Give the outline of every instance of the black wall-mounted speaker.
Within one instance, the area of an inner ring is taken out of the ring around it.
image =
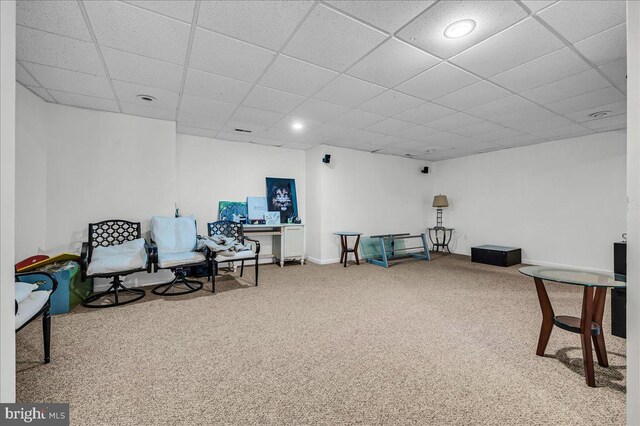
[[[322,160],[323,163],[328,164],[329,164],[331,159],[331,155],[327,154],[325,154]]]
[[[429,172],[429,167],[423,167],[423,170],[422,168],[421,173],[426,174],[430,173]]]

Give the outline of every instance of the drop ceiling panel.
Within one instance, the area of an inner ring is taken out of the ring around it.
[[[533,132],[534,135],[542,138],[551,140],[581,136],[593,133],[593,131],[585,127],[578,124],[570,124],[570,125],[549,129]]]
[[[243,105],[281,113],[288,113],[305,101],[305,98],[294,94],[273,89],[261,86],[255,86],[255,87],[243,102]]]
[[[259,78],[275,56],[274,52],[206,30],[198,28],[195,33],[189,66],[196,69],[220,75],[253,83]]]
[[[423,124],[455,113],[458,111],[429,102],[426,103],[396,115],[395,118],[419,124]]]
[[[507,138],[511,138],[516,137],[522,135],[522,132],[516,130],[508,127],[503,127],[503,128],[487,133],[476,135],[473,137],[477,140],[483,142],[498,143],[498,141]]]
[[[366,102],[358,107],[359,109],[385,116],[392,116],[400,113],[424,103],[424,101],[415,97],[404,94],[393,90],[389,90]]]
[[[178,124],[177,127],[177,133],[204,137],[215,138],[219,130],[210,130]]]
[[[624,101],[620,101],[608,104],[601,105],[593,107],[583,110],[566,114],[567,118],[576,122],[581,123],[588,121],[594,120],[594,118],[589,115],[598,112],[606,111],[609,116],[613,116],[622,114],[626,113],[626,100],[622,100]]]
[[[562,100],[546,105],[547,108],[559,114],[566,114],[587,109],[595,106],[604,105],[619,101],[624,100],[625,96],[617,89],[612,87],[596,90],[596,91]]]
[[[314,3],[310,1],[207,1],[201,3],[198,21],[198,25],[211,30],[232,36],[250,43],[278,51]]]
[[[182,81],[183,67],[181,66],[162,61],[105,47],[101,49],[111,78],[118,80],[150,86],[175,92],[179,92]]]
[[[353,110],[348,111],[339,117],[331,121],[333,123],[338,125],[342,125],[348,127],[357,128],[361,128],[365,127],[382,120],[386,118],[384,116],[356,109],[351,109]]]
[[[474,46],[451,59],[452,62],[469,71],[485,77],[492,76],[551,52],[565,46],[562,42],[539,23],[532,18],[529,18]]]
[[[485,80],[479,82],[443,96],[435,99],[433,102],[460,111],[465,111],[472,108],[510,95],[510,92],[495,85]]]
[[[573,0],[569,1],[560,1],[537,14],[550,25],[567,40],[573,43],[625,22],[626,18],[626,2],[622,1],[580,1]]]
[[[387,90],[385,88],[359,79],[342,74],[315,94],[314,98],[341,105],[349,107],[354,107],[380,94]]]
[[[418,141],[427,141],[429,137],[442,132],[439,131],[439,130],[420,125],[417,125],[412,127],[405,127],[393,133],[394,135]]]
[[[97,75],[105,75],[95,44],[19,26],[16,26],[16,32],[17,42],[16,57],[20,60]]]
[[[184,86],[184,93],[231,103],[239,104],[248,94],[252,86],[250,83],[190,68],[189,67]]]
[[[310,96],[328,83],[339,74],[315,65],[292,58],[286,56],[280,55],[269,68],[259,82],[261,85],[277,89],[304,96]]]
[[[562,116],[557,116],[557,115],[550,118],[545,119],[536,121],[532,121],[513,125],[514,128],[520,131],[527,133],[531,133],[543,131],[547,129],[551,129],[570,125],[574,123],[570,120]]]
[[[137,104],[133,104],[125,102],[121,102],[121,107],[123,113],[156,119],[174,121],[176,116],[176,110],[157,108]]]
[[[325,123],[319,121],[303,117],[292,115],[287,115],[281,119],[275,124],[270,128],[280,129],[284,130],[289,131],[294,134],[303,135],[308,131],[312,132],[318,127]],[[303,131],[294,129],[294,124],[301,124],[303,127]]]
[[[240,122],[229,120],[223,127],[220,134],[237,134],[238,138],[236,139],[249,140],[253,139],[259,136],[269,128],[266,126],[253,123]],[[245,132],[239,132],[235,129],[247,130],[251,133]]]
[[[520,96],[515,95],[511,95],[468,110],[468,113],[488,120],[494,121],[508,116],[514,113],[532,109],[536,107],[536,104]]]
[[[350,69],[346,74],[389,88],[393,87],[406,80],[434,66],[440,61],[434,57],[407,44],[397,39],[389,39],[384,43]]]
[[[393,134],[398,131],[405,130],[412,127],[416,127],[411,123],[410,123],[392,118],[388,118],[384,120],[369,126],[364,129],[366,130],[380,133],[389,134]]]
[[[86,9],[99,44],[105,46],[162,60],[183,66],[185,60],[190,33],[190,25],[183,22],[119,2],[110,2],[88,1],[83,3]]]
[[[346,1],[342,0],[338,1],[333,0],[326,2],[368,23],[389,33],[393,33],[427,8],[435,2],[431,0],[425,1],[359,1]]]
[[[524,5],[530,9],[532,13],[535,13],[548,6],[554,3],[555,3],[556,0],[521,0]]]
[[[598,67],[602,72],[617,85],[626,85],[627,65],[626,58]]]
[[[516,92],[520,92],[538,87],[587,70],[591,67],[584,60],[568,48],[563,48],[498,74],[491,77],[490,80],[506,88]]]
[[[178,95],[177,93],[161,89],[130,83],[119,81],[113,81],[114,87],[119,100],[123,102],[140,105],[147,106],[153,105],[153,107],[158,108],[170,109],[175,111],[177,107]],[[145,101],[137,98],[138,95],[149,95],[157,99],[152,102]]]
[[[524,10],[514,2],[508,1],[442,1],[430,8],[398,33],[398,36],[442,58],[449,58],[501,31],[526,16]],[[463,19],[473,19],[476,23],[476,27],[469,35],[456,39],[451,39],[444,36],[445,29],[451,24]]]
[[[191,0],[188,1],[184,0],[161,0],[157,1],[153,0],[140,0],[138,1],[128,0],[127,3],[164,15],[190,23],[192,23],[195,4],[195,1]]]
[[[442,63],[399,85],[396,90],[419,97],[426,100],[432,100],[439,97],[477,82],[481,79],[447,63]]]
[[[20,83],[26,86],[40,86],[40,84],[32,78],[24,68],[17,62],[16,63],[16,80]]]
[[[24,86],[35,94],[40,97],[47,102],[54,103],[57,101],[43,88],[41,87],[28,86]]]
[[[521,124],[555,117],[555,114],[547,109],[539,106],[535,106],[532,108],[520,111],[515,111],[502,116],[493,118],[491,121],[502,124],[506,126],[513,127]]]
[[[473,125],[482,122],[483,120],[477,117],[472,116],[461,112],[451,115],[426,123],[427,127],[433,128],[444,131],[450,131],[455,129]]]
[[[345,70],[386,38],[385,34],[326,7],[320,4],[313,11],[301,27],[290,40],[284,50],[285,54],[340,72]]]
[[[597,66],[603,65],[626,58],[626,23],[615,27],[576,43],[575,46],[585,57]]]
[[[622,114],[614,116],[586,122],[581,124],[595,131],[605,131],[621,129],[626,128],[627,118],[627,114]]]
[[[21,25],[64,36],[91,42],[92,40],[83,16],[79,7],[77,1],[30,1],[22,0],[16,2],[16,24]]]
[[[63,91],[73,93],[109,99],[114,99],[113,92],[106,77],[91,75],[38,64],[26,63],[22,64],[40,83],[44,88]]]
[[[54,96],[58,103],[66,105],[79,107],[83,108],[99,110],[115,112],[119,112],[118,104],[114,100],[98,98],[90,96],[87,96],[75,93],[70,93],[53,90],[49,92]]]
[[[500,140],[493,141],[494,144],[507,147],[512,147],[530,145],[540,143],[545,141],[545,140],[536,136],[528,134],[522,134],[520,135],[511,137]]]
[[[477,138],[478,136],[499,130],[504,128],[504,126],[487,121],[483,121],[476,124],[456,129],[450,130],[452,133],[464,136]]]
[[[226,117],[227,118],[236,110],[237,106],[233,104],[212,99],[185,94],[182,98],[180,108],[180,110],[189,113],[208,115],[222,118]]]
[[[594,68],[581,73],[526,91],[522,93],[523,96],[539,104],[545,104],[553,102],[593,91],[610,86],[610,83],[599,73]]]
[[[245,122],[251,124],[256,124],[269,127],[276,123],[284,117],[284,114],[273,112],[251,107],[240,106],[230,119],[240,123]]]
[[[292,114],[311,119],[324,122],[329,121],[348,111],[347,107],[342,106],[314,99],[309,99],[292,111]]]
[[[219,117],[200,114],[196,114],[188,113],[181,109],[178,119],[178,126],[195,127],[195,128],[219,131],[227,120],[227,117]]]

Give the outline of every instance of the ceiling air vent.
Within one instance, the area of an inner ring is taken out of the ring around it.
[[[150,95],[140,94],[136,96],[138,97],[137,98],[143,101],[150,102],[152,102],[156,100],[156,98]]]
[[[611,113],[611,111],[597,111],[599,112],[595,112],[588,115],[588,117],[595,119],[603,118]]]
[[[234,129],[236,132],[247,133],[252,133],[252,131],[251,130],[236,128]]]

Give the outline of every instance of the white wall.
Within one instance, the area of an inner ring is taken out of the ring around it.
[[[609,271],[613,269],[612,243],[621,240],[621,234],[625,232],[626,153],[624,132],[609,132],[566,140],[546,143],[438,162],[433,164],[434,192],[448,195],[450,207],[444,210],[444,225],[456,228],[453,248],[457,253],[470,254],[470,247],[485,244],[494,244],[519,247],[523,248],[523,260],[538,264],[555,264]],[[435,209],[429,208],[429,214],[435,222]]]
[[[200,235],[207,235],[207,223],[217,220],[218,201],[246,201],[246,196],[266,196],[266,177],[295,178],[296,184],[298,215],[306,223],[305,196],[305,152],[301,151],[254,144],[224,141],[202,137],[177,134],[177,179],[178,205],[181,215],[195,215]],[[261,238],[261,257],[269,258],[272,252],[272,238]]]
[[[432,196],[431,174],[421,174],[420,169],[427,163],[423,161],[370,153],[329,146],[320,146],[307,151],[307,179],[310,181],[319,179],[321,183],[319,200],[315,200],[314,208],[319,209],[320,219],[320,226],[315,229],[319,236],[319,240],[312,239],[310,253],[320,253],[320,258],[313,257],[309,259],[319,263],[328,263],[340,261],[340,239],[332,233],[339,231],[348,231],[361,232],[365,235],[406,232],[417,234],[426,231],[428,207]],[[327,166],[320,161],[325,154],[331,154],[331,163]]]
[[[15,334],[14,299],[13,272],[15,221],[15,148],[16,144],[15,135],[15,52],[16,6],[15,1],[0,1],[0,403],[10,403],[15,401]]]

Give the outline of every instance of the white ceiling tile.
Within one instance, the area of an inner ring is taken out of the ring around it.
[[[363,143],[373,143],[382,138],[386,136],[380,133],[368,131],[369,130],[354,130],[347,135],[351,140],[358,143],[358,144]]]
[[[185,23],[120,2],[83,1],[99,44],[105,46],[162,60],[180,65],[184,64],[190,33],[190,25]]]
[[[402,145],[414,143],[415,141],[397,136],[386,136],[376,141],[376,145],[379,145],[383,147],[394,148],[397,146]]]
[[[284,130],[288,131],[294,134],[306,134],[311,131],[315,131],[315,129],[323,125],[324,123],[319,121],[303,117],[292,115],[287,115],[280,120],[272,126],[272,128]],[[301,125],[302,127],[300,130],[293,125]]]
[[[491,77],[490,80],[507,88],[513,91],[520,92],[540,86],[589,69],[590,67],[584,60],[568,48],[563,48],[498,74]]]
[[[182,79],[183,67],[178,65],[134,54],[104,47],[101,50],[109,71],[111,78],[124,81],[158,88],[176,92],[180,90]]]
[[[590,37],[575,44],[575,46],[583,55],[597,66],[603,65],[626,58],[626,23],[615,27]]]
[[[77,2],[78,1],[33,1],[21,0],[16,2],[16,24],[25,26],[64,36],[91,42],[92,40],[85,21]]]
[[[313,4],[313,1],[207,1],[201,3],[198,21],[198,25],[214,31],[229,35],[254,44],[274,50],[279,50]]]
[[[312,130],[313,135],[314,134],[332,139],[339,139],[344,140],[349,139],[351,135],[355,133],[358,130],[330,123],[325,123],[319,126],[318,126]]]
[[[613,103],[595,106],[587,109],[566,114],[566,117],[572,120],[580,123],[588,121],[594,120],[594,118],[588,115],[598,112],[607,111],[609,116],[613,116],[626,113],[627,102],[624,100]]]
[[[415,127],[413,123],[403,121],[392,118],[388,118],[384,120],[369,126],[364,129],[366,130],[380,133],[389,134],[393,134],[398,131],[405,130],[410,128]]]
[[[502,72],[565,46],[561,41],[533,18],[529,18],[455,56],[451,61],[465,69],[485,77],[489,77]]]
[[[221,133],[233,134],[236,133],[244,140],[248,139],[252,139],[259,136],[269,128],[266,126],[253,123],[229,121],[222,127]],[[249,132],[243,132],[238,130],[251,131]]]
[[[583,125],[591,129],[599,132],[613,130],[622,129],[627,127],[627,114],[621,114],[616,116],[608,117],[583,123]]]
[[[351,145],[351,149],[367,152],[371,153],[377,151],[381,149],[381,147],[375,144],[371,143],[359,143],[352,146]]]
[[[528,134],[521,134],[523,135],[515,136],[491,142],[497,145],[509,147],[513,147],[529,145],[540,143],[545,141],[545,140],[536,136]]]
[[[306,98],[294,94],[273,89],[261,86],[255,86],[254,88],[244,101],[243,105],[267,110],[282,113],[288,113],[303,102]]]
[[[511,95],[471,109],[467,113],[493,121],[510,115],[516,112],[519,112],[532,109],[538,106],[534,103],[517,95]]]
[[[485,80],[479,82],[443,96],[434,100],[435,103],[454,109],[461,111],[465,111],[472,108],[510,95],[510,92],[495,85]]]
[[[546,105],[547,108],[559,114],[566,114],[587,109],[595,106],[604,105],[620,101],[625,99],[625,96],[617,89],[613,87],[608,87],[599,90],[565,99]]]
[[[227,118],[236,110],[237,105],[217,100],[184,94],[181,101],[180,111],[188,113],[219,117],[220,119]]]
[[[314,99],[309,99],[292,111],[292,114],[319,121],[329,121],[348,111],[347,107],[342,106]]]
[[[219,130],[210,130],[178,124],[176,129],[177,133],[204,137],[215,138]]]
[[[593,0],[581,1],[572,0],[570,1],[560,1],[548,8],[538,14],[542,19],[550,25],[559,33],[570,42],[574,43],[585,38],[622,23],[626,21],[626,6],[624,1],[591,1]]]
[[[590,92],[609,86],[611,84],[599,73],[595,69],[590,69],[580,73],[521,93],[521,95],[539,104],[545,104]]]
[[[474,139],[484,142],[492,142],[507,138],[511,138],[516,137],[522,135],[522,132],[506,127],[487,133],[481,134],[474,136]]]
[[[262,74],[274,57],[275,53],[271,51],[206,30],[198,28],[195,33],[189,65],[194,68],[232,78],[254,83]]]
[[[16,80],[20,83],[26,86],[35,86],[37,87],[41,85],[32,78],[24,68],[16,61]]]
[[[17,25],[16,30],[17,43],[16,48],[16,56],[18,60],[26,61],[97,75],[105,75],[95,44],[27,28]]]
[[[440,61],[436,58],[405,43],[396,39],[389,39],[350,69],[348,70],[347,74],[354,76],[385,87],[391,88],[408,79],[434,66]]]
[[[191,0],[188,1],[184,0],[161,0],[157,1],[153,0],[141,0],[137,1],[133,0],[127,0],[126,2],[151,11],[190,23],[193,21],[193,17],[195,4],[195,1]]]
[[[114,87],[119,100],[125,102],[133,104],[173,110],[175,111],[177,107],[178,95],[177,93],[161,89],[130,83],[119,81],[113,81]],[[150,102],[136,98],[139,95],[149,95],[155,98],[154,102]]]
[[[599,67],[601,71],[617,85],[623,84],[626,85],[627,67],[626,58],[625,58]]]
[[[418,141],[426,141],[429,137],[442,132],[439,130],[434,129],[421,125],[417,125],[412,127],[408,126],[393,133],[394,135]]]
[[[328,3],[360,19],[389,33],[393,33],[427,8],[435,2],[433,0],[421,1],[367,1],[359,0],[355,1],[335,0],[330,0]]]
[[[181,110],[179,114],[178,121],[178,126],[195,127],[195,128],[219,131],[223,126],[227,120],[224,118],[213,116],[201,114],[194,114],[185,112]]]
[[[338,73],[292,58],[283,55],[279,55],[260,81],[261,85],[305,96],[310,96],[337,76]]]
[[[473,75],[457,68],[447,63],[442,63],[397,86],[396,90],[419,97],[426,100],[431,100],[462,88],[481,80]]]
[[[261,138],[264,138],[272,140],[281,141],[284,143],[288,142],[292,142],[310,144],[318,144],[328,141],[326,137],[306,131],[302,132],[289,129],[285,129],[277,127],[272,127],[261,135]],[[258,137],[253,141],[259,141]]]
[[[532,132],[533,135],[546,139],[551,140],[567,138],[581,136],[593,133],[593,131],[581,125],[577,124],[570,124],[570,125],[549,129]]]
[[[40,83],[45,88],[103,98],[109,99],[113,99],[113,92],[106,77],[98,76],[70,71],[58,68],[29,63],[23,63],[23,65]]]
[[[216,139],[227,141],[238,142],[243,142],[248,143],[252,141],[255,137],[250,132],[249,134],[234,132],[225,132],[224,129],[217,134]]]
[[[35,94],[47,102],[54,103],[57,101],[42,87],[24,86],[26,87]]]
[[[162,120],[174,121],[176,116],[176,111],[169,109],[156,108],[149,106],[128,103],[126,102],[121,102],[122,113],[128,114]]]
[[[241,123],[244,122],[251,124],[256,124],[266,126],[271,126],[283,118],[284,114],[248,107],[242,106],[232,115],[231,120]]]
[[[419,124],[423,124],[455,113],[458,111],[432,103],[428,102],[421,105],[396,115],[395,118]]]
[[[463,127],[470,126],[482,122],[483,120],[479,118],[460,112],[455,114],[451,115],[426,123],[427,126],[433,128],[444,131],[448,131]]]
[[[527,133],[532,133],[560,127],[568,126],[575,123],[565,117],[557,115],[546,119],[536,121],[532,121],[513,125],[514,128],[520,131]]]
[[[116,112],[120,112],[117,104],[114,100],[99,98],[73,93],[61,92],[63,91],[50,90],[50,92],[55,98],[59,104],[79,107],[83,108],[107,111]]]
[[[514,2],[500,1],[444,1],[436,4],[398,33],[400,37],[442,58],[448,58],[480,42],[497,33],[527,16],[524,10]],[[456,39],[450,39],[444,36],[445,29],[451,24],[462,19],[473,19],[476,23],[475,29],[467,36]]]
[[[376,85],[345,75],[341,75],[324,87],[314,95],[314,98],[341,105],[349,107],[354,107],[372,98],[385,91],[386,89],[380,86]]]
[[[321,4],[315,8],[301,27],[290,40],[284,50],[285,54],[334,70],[342,72],[386,38],[385,34],[371,28],[342,14],[334,11]]]
[[[240,103],[247,95],[252,86],[250,83],[190,68],[189,68],[185,82],[184,93],[202,97],[209,98],[231,103]]]
[[[504,126],[487,121],[482,121],[482,122],[468,126],[463,127],[451,130],[452,133],[464,136],[476,138],[481,135],[496,131],[504,128]]]
[[[524,5],[528,7],[531,11],[533,13],[535,13],[544,8],[554,3],[557,0],[521,0]]]
[[[554,113],[540,106],[535,106],[527,110],[515,111],[489,120],[511,127],[525,123],[552,118],[556,116]]]
[[[390,90],[381,94],[359,106],[359,109],[385,116],[392,116],[413,108],[424,103],[424,101],[415,97],[392,90]]]
[[[333,125],[334,124],[340,125],[354,128],[362,128],[384,119],[384,116],[356,109],[353,109],[332,120]]]

